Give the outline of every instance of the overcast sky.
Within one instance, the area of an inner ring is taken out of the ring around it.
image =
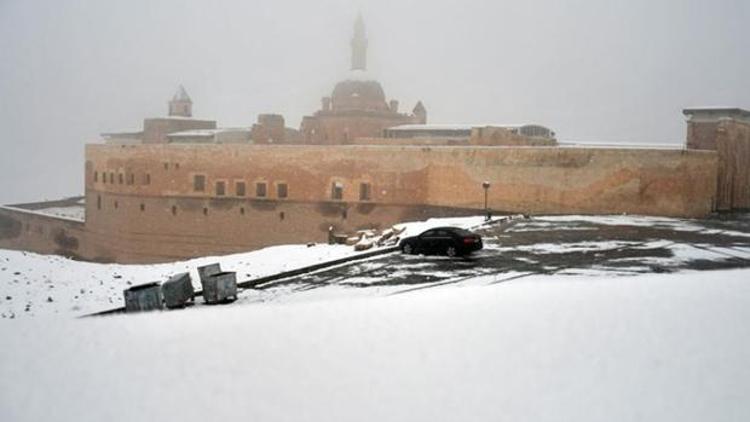
[[[418,99],[425,103],[430,123],[539,123],[553,128],[562,140],[601,142],[683,142],[686,130],[681,108],[698,105],[729,105],[750,108],[750,0],[639,0],[617,1],[592,0],[544,1],[493,0],[253,1],[58,0],[48,1],[0,0],[0,203],[39,200],[83,193],[84,144],[98,141],[100,132],[140,129],[144,117],[165,115],[167,101],[182,82],[194,101],[194,116],[217,119],[219,126],[250,126],[261,112],[283,113],[289,126],[298,127],[301,117],[318,109],[321,96],[329,95],[336,81],[345,76],[349,65],[349,43],[356,14],[361,10],[368,30],[370,71],[381,81],[388,97],[400,100],[402,110],[410,111]]]

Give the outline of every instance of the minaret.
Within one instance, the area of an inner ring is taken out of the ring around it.
[[[169,103],[169,116],[192,117],[192,102],[186,91],[182,85],[180,85],[177,90],[172,99]]]
[[[418,101],[412,112],[412,116],[417,124],[426,124],[427,120],[427,113],[426,109],[421,101]]]
[[[361,14],[359,14],[355,23],[354,30],[354,35],[351,42],[352,55],[351,58],[351,70],[366,70],[367,52],[368,41],[366,37],[364,21]]]

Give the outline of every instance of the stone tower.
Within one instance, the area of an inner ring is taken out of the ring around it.
[[[366,37],[364,22],[361,13],[357,18],[354,28],[354,35],[351,42],[351,48],[352,52],[351,59],[351,70],[359,70],[364,71],[367,67],[367,51],[368,41]]]
[[[169,116],[192,117],[192,102],[186,91],[182,85],[180,85],[174,95],[172,99],[169,103]]]
[[[414,108],[412,114],[415,119],[415,123],[420,124],[426,124],[427,118],[427,113],[426,109],[421,101],[419,101]]]

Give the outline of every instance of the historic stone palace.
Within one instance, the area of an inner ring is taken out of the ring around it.
[[[350,77],[336,85],[330,96],[323,97],[320,110],[303,119],[299,129],[288,128],[282,115],[262,114],[250,127],[218,128],[215,121],[192,117],[192,100],[181,86],[169,103],[167,117],[145,118],[142,131],[104,134],[102,143],[86,146],[85,198],[0,207],[0,247],[70,256],[95,261],[132,263],[165,261],[204,255],[239,252],[276,244],[326,241],[330,226],[338,233],[388,226],[397,222],[437,216],[475,214],[484,209],[484,182],[489,182],[489,207],[496,212],[539,214],[600,214],[625,213],[668,216],[701,217],[719,211],[750,207],[750,112],[731,108],[687,109],[688,134],[685,146],[641,148],[633,146],[587,146],[558,144],[553,131],[539,124],[515,125],[427,124],[427,108],[419,101],[409,114],[400,112],[398,100],[387,100],[381,84],[366,75],[367,41],[363,20],[358,18],[354,31]]]

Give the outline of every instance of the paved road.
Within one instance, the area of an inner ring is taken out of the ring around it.
[[[415,288],[459,282],[481,276],[487,277],[490,283],[510,280],[530,274],[549,273],[576,275],[581,274],[608,274],[622,276],[646,273],[750,267],[750,214],[735,214],[703,220],[688,220],[634,217],[553,217],[524,220],[505,230],[494,227],[478,231],[484,236],[485,249],[466,258],[404,255],[396,253],[270,284],[262,287],[269,288],[284,286],[300,291],[334,284],[355,287],[403,286],[405,291]]]

